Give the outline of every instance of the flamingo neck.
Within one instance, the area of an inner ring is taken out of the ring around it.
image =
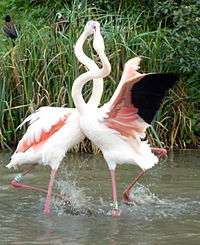
[[[75,48],[75,54],[79,61],[86,66],[89,70],[98,69],[98,67],[94,61],[88,57],[87,57],[83,51],[83,45],[89,34],[84,31],[79,38],[76,43]],[[90,98],[88,102],[89,105],[92,105],[96,107],[99,105],[103,92],[103,78],[93,79],[93,84],[92,93]]]
[[[99,54],[100,59],[102,63],[102,68],[100,69],[98,68],[90,70],[89,71],[85,73],[80,75],[77,79],[76,78],[72,87],[72,96],[75,105],[80,114],[83,114],[84,112],[88,112],[88,107],[90,106],[86,104],[83,98],[82,93],[83,86],[89,81],[92,79],[97,79],[106,77],[110,72],[111,71],[111,67],[109,62],[104,52],[103,52]]]

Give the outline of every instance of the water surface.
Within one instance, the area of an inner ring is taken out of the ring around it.
[[[0,153],[0,244],[51,244],[90,245],[107,244],[111,245],[132,244],[144,245],[181,244],[200,244],[200,151],[179,151],[170,154],[167,160],[152,169],[148,173],[135,188],[132,193],[137,204],[132,206],[126,206],[121,201],[121,194],[129,180],[140,171],[137,166],[124,165],[117,168],[117,176],[119,201],[122,212],[121,218],[114,218],[110,217],[111,189],[110,178],[106,164],[101,156],[81,154],[71,154],[67,156],[60,169],[56,184],[55,192],[61,192],[72,199],[72,206],[65,205],[61,200],[54,198],[53,203],[53,214],[47,217],[42,214],[43,205],[45,200],[44,195],[23,190],[12,189],[9,185],[9,181],[20,171],[9,171],[4,167],[9,160],[10,153]],[[50,169],[43,167],[38,167],[31,173],[26,176],[25,181],[33,185],[47,187]]]

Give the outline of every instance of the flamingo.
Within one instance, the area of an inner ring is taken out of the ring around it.
[[[29,126],[25,134],[19,142],[16,150],[12,156],[10,163],[6,166],[9,168],[24,164],[32,164],[32,169],[36,163],[44,165],[49,165],[51,168],[51,173],[48,188],[44,209],[44,214],[49,214],[50,212],[51,197],[54,180],[59,166],[64,157],[66,152],[76,144],[82,141],[84,137],[79,125],[79,116],[78,111],[74,108],[47,107],[40,107],[37,111],[26,118],[19,127],[20,127],[29,121]],[[92,34],[96,25],[95,21],[88,21],[83,32],[77,41],[75,47],[75,53],[80,62],[90,69],[97,69],[98,67],[95,62],[85,55],[82,49],[84,43],[87,37]],[[101,78],[94,81],[92,94],[88,103],[97,107],[100,101],[103,90],[103,81]],[[23,175],[17,175],[15,179],[10,183],[14,187],[20,187],[33,190],[36,190],[36,188],[21,184]],[[44,188],[39,190],[45,192]],[[30,171],[28,169],[25,174]]]
[[[150,125],[163,99],[165,94],[175,83],[178,79],[177,75],[173,74],[155,74],[157,73],[142,74],[137,71],[140,63],[140,57],[136,57],[128,61],[125,65],[122,76],[117,88],[110,100],[100,108],[85,103],[82,96],[82,88],[89,80],[103,76],[102,73],[107,73],[103,70],[109,69],[109,63],[104,51],[104,43],[101,37],[100,30],[100,25],[97,25],[94,32],[93,46],[99,56],[102,63],[102,68],[98,70],[91,70],[81,75],[74,81],[72,89],[72,96],[75,105],[79,113],[80,121],[80,126],[85,135],[95,144],[99,147],[108,166],[110,172],[112,183],[112,216],[115,217],[119,216],[121,212],[118,205],[117,196],[116,179],[115,172],[117,164],[121,164],[125,163],[138,165],[143,171],[128,185],[123,193],[123,199],[126,204],[133,200],[130,197],[130,191],[133,186],[144,174],[148,170],[158,163],[158,157],[154,154],[166,154],[165,149],[151,148],[146,139],[146,130]]]

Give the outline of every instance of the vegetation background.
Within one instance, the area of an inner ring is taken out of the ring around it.
[[[105,91],[101,103],[108,101],[119,81],[125,61],[134,56],[141,56],[143,60],[141,67],[142,72],[176,72],[181,75],[181,79],[175,88],[170,92],[157,115],[148,136],[152,144],[157,145],[161,144],[173,148],[200,148],[200,14],[200,0],[166,0],[162,1],[156,0],[115,0],[111,1],[105,0],[76,0],[72,1],[66,0],[0,0],[0,24],[3,28],[5,14],[11,15],[15,22],[19,31],[19,37],[16,41],[16,45],[13,49],[12,43],[1,31],[0,36],[0,148],[14,147],[26,129],[16,131],[17,127],[24,118],[39,107],[44,105],[73,107],[71,91],[73,81],[84,68],[78,63],[73,52],[73,46],[87,21],[91,19],[97,20],[101,23],[106,45],[106,51],[112,66],[112,72],[105,82]],[[56,30],[56,15],[59,11],[68,21],[62,36]],[[76,149],[90,151],[94,149],[87,141]],[[87,99],[91,90],[91,84],[83,90]],[[87,49],[90,55],[90,48]],[[95,54],[91,55],[95,58]]]

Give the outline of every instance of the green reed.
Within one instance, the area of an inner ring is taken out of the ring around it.
[[[104,14],[96,8],[90,7],[86,4],[81,7],[76,2],[70,9],[67,5],[62,9],[62,13],[66,16],[70,16],[69,20],[70,24],[63,35],[56,33],[55,28],[54,16],[52,12],[47,16],[45,16],[48,20],[41,18],[39,23],[23,16],[22,15],[20,36],[14,49],[9,41],[1,35],[3,41],[0,45],[2,46],[0,53],[0,125],[0,144],[1,148],[15,145],[23,134],[25,129],[16,131],[17,127],[27,115],[34,111],[41,106],[62,106],[73,107],[73,101],[71,97],[71,88],[74,80],[80,73],[84,72],[84,67],[78,63],[73,51],[73,47],[87,20],[94,19],[100,21],[105,42],[107,56],[108,56],[112,66],[112,71],[109,77],[105,78],[105,87],[102,100],[102,104],[109,100],[119,81],[124,64],[128,59],[137,56],[141,56],[143,60],[141,66],[141,72],[165,72],[170,71],[175,72],[180,71],[171,53],[174,51],[174,43],[169,29],[161,27],[161,23],[154,23],[153,28],[148,17],[143,12],[136,10],[129,13]],[[153,124],[153,127],[157,133],[157,137],[150,128],[149,133],[149,140],[155,145],[161,144],[166,146],[183,148],[190,147],[196,147],[199,143],[198,137],[194,134],[193,129],[197,120],[197,103],[199,103],[200,97],[197,91],[195,99],[192,95],[191,88],[198,86],[197,83],[189,84],[196,79],[188,79],[188,76],[183,75],[182,80],[171,92],[164,102]],[[74,149],[76,150],[97,152],[98,150],[87,141]],[[86,44],[85,50],[87,54],[93,57],[98,63],[98,58],[91,50],[92,45],[89,39]],[[91,83],[85,86],[84,95],[87,100],[91,92]],[[37,8],[33,14],[37,15]],[[43,9],[44,13],[48,9]]]

